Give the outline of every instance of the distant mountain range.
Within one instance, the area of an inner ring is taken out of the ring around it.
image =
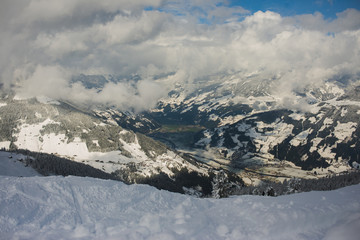
[[[277,79],[263,80],[253,76],[243,78],[235,76],[225,76],[206,82],[202,88],[193,90],[190,94],[186,94],[185,88],[179,87],[159,102],[158,107],[151,112],[152,117],[157,121],[163,124],[193,124],[202,126],[206,128],[193,135],[192,142],[185,147],[180,143],[178,150],[189,153],[200,161],[212,166],[227,169],[238,174],[250,184],[256,183],[260,179],[270,179],[275,181],[293,177],[310,178],[316,178],[338,173],[343,173],[359,167],[360,153],[360,87],[358,82],[328,81],[321,85],[308,85],[303,89],[289,93],[290,99],[282,98],[276,95]],[[171,134],[160,134],[162,138],[166,138],[174,142],[178,139]]]
[[[232,75],[213,76],[205,80],[198,80],[189,87],[178,84],[169,93],[167,97],[160,99],[157,107],[141,113],[126,111],[107,106],[98,106],[93,109],[80,107],[75,103],[53,100],[46,97],[40,97],[33,99],[19,99],[15,96],[4,95],[0,101],[0,147],[8,149],[22,149],[53,154],[87,164],[111,174],[128,183],[142,182],[182,192],[191,192],[211,196],[222,169],[231,186],[257,185],[265,181],[277,182],[293,178],[315,179],[327,176],[356,170],[359,166],[360,144],[359,140],[360,128],[360,87],[357,82],[328,81],[321,85],[308,85],[304,88],[285,94],[289,97],[280,97],[276,91],[278,82],[276,77],[265,80],[255,74],[243,77],[240,72]],[[90,76],[82,75],[73,79],[73,83],[82,83],[85,87],[100,90],[106,83],[120,81],[120,77],[106,76]],[[176,186],[168,187],[176,182]]]
[[[213,178],[217,171],[183,156],[178,152],[170,149],[165,145],[142,134],[122,128],[112,121],[108,121],[98,112],[85,112],[67,103],[44,98],[21,100],[7,96],[0,101],[0,148],[13,150],[24,149],[34,152],[42,152],[61,157],[65,157],[74,161],[86,164],[110,174],[127,183],[146,183],[161,188],[181,192],[193,190],[194,194],[211,196]],[[193,182],[187,180],[185,184],[181,178],[192,178]]]

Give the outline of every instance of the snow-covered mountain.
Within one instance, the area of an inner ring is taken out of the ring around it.
[[[304,170],[315,171],[319,174],[331,172],[341,172],[349,170],[353,165],[357,165],[359,160],[359,113],[360,105],[353,105],[347,101],[343,102],[336,102],[337,106],[335,106],[331,103],[323,105],[317,114],[295,112],[287,110],[277,110],[260,113],[252,115],[232,124],[205,130],[198,137],[194,145],[219,154],[222,154],[224,159],[228,160],[228,164],[235,168],[242,168],[256,165],[269,166],[281,166],[294,164]],[[288,175],[279,170],[280,175]]]
[[[359,166],[360,102],[359,95],[360,89],[357,81],[329,80],[321,84],[308,84],[304,87],[284,93],[279,91],[279,76],[269,76],[265,78],[263,74],[254,73],[245,75],[240,72],[228,74],[220,74],[201,79],[197,79],[186,85],[176,84],[165,98],[161,98],[156,108],[138,113],[118,109],[107,106],[98,106],[94,109],[79,107],[75,104],[56,101],[42,97],[30,100],[4,98],[0,103],[1,122],[0,147],[20,148],[38,152],[52,153],[85,163],[109,173],[114,174],[126,182],[154,182],[158,185],[167,185],[174,180],[185,179],[182,174],[197,173],[192,188],[196,189],[198,183],[206,179],[207,186],[203,185],[199,189],[210,189],[213,184],[214,177],[221,169],[231,172],[239,178],[235,181],[241,184],[255,185],[268,180],[278,182],[295,177],[299,178],[316,179],[335,174],[353,171]],[[122,81],[120,77],[106,76],[90,76],[82,75],[72,81],[92,90],[101,91],[105,83]],[[167,81],[166,76],[156,81]],[[135,75],[133,82],[139,80]]]
[[[99,117],[91,112],[85,112],[69,104],[45,98],[22,100],[7,97],[0,100],[0,147],[13,150],[22,149],[65,157],[74,161],[84,163],[110,174],[128,183],[142,182],[174,191],[182,192],[192,189],[199,194],[211,195],[213,179],[217,171],[195,162],[170,149],[163,144],[152,139],[142,134],[127,130],[119,126],[114,122]],[[187,178],[192,178],[192,182],[188,180],[184,183]]]
[[[360,105],[359,96],[360,90],[358,81],[350,81],[346,83],[336,80],[330,80],[320,84],[309,84],[302,88],[284,93],[279,92],[279,82],[276,76],[272,78],[264,79],[260,75],[254,74],[247,76],[237,73],[232,75],[213,76],[206,80],[195,82],[192,89],[178,85],[176,89],[170,92],[168,97],[161,99],[157,108],[152,110],[152,117],[163,124],[188,124],[199,125],[205,128],[199,133],[194,135],[191,143],[183,147],[183,143],[176,144],[176,137],[166,134],[160,134],[161,138],[166,138],[179,146],[178,150],[183,151],[190,154],[198,160],[214,167],[224,168],[240,174],[249,184],[265,177],[276,181],[292,177],[311,178],[323,177],[330,174],[349,171],[359,164]]]
[[[161,125],[152,119],[152,118],[149,114],[145,112],[136,114],[128,111],[124,112],[114,109],[109,108],[104,110],[94,110],[94,114],[98,117],[109,123],[115,124],[127,129],[145,134],[150,132],[161,127]]]
[[[37,176],[31,169],[15,162],[15,155],[10,159],[0,154],[0,228],[0,239],[143,239],[285,239],[310,239],[334,239],[353,240],[358,239],[358,230],[360,226],[360,184],[329,192],[312,192],[276,197],[240,196],[224,199],[202,199],[158,190],[152,187],[143,185],[126,185],[117,181],[69,176],[65,177],[54,176],[46,177]]]
[[[131,129],[137,132],[142,132],[155,139],[159,140],[189,157],[210,167],[229,170],[237,174],[248,184],[257,184],[261,180],[282,181],[288,178],[297,177],[314,179],[334,174],[351,171],[359,165],[360,104],[359,93],[359,83],[356,79],[336,78],[319,83],[299,84],[298,88],[287,88],[279,75],[267,75],[260,71],[249,74],[241,72],[215,74],[186,84],[176,83],[165,98],[160,99],[156,108],[140,114],[127,113],[112,109],[100,109],[95,113],[103,119]],[[83,86],[101,90],[102,85],[97,81],[92,81],[89,87],[86,80],[87,76],[83,75],[81,81],[87,84]],[[119,81],[119,77],[98,77],[106,81]],[[166,78],[156,80],[163,83]],[[92,80],[95,76],[88,76]]]
[[[319,110],[316,104],[321,102],[337,98],[352,90],[354,86],[353,84],[345,85],[337,81],[328,81],[321,85],[309,84],[296,90],[290,89],[286,92],[279,92],[281,81],[275,76],[264,78],[264,76],[256,73],[244,76],[242,72],[236,73],[210,76],[203,80],[197,80],[192,84],[183,86],[178,83],[173,90],[169,92],[167,97],[160,99],[158,107],[152,110],[153,115],[155,119],[161,121],[174,122],[179,121],[183,123],[196,124],[200,124],[206,126],[221,126],[234,123],[247,116],[262,112],[281,109],[296,110],[301,110],[305,112],[311,112]]]

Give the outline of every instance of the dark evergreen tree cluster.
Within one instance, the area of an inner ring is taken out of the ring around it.
[[[211,196],[212,188],[212,183],[213,175],[207,176],[194,171],[190,172],[185,167],[179,170],[175,168],[170,170],[175,174],[170,177],[166,174],[162,172],[151,176],[150,177],[136,176],[136,180],[132,172],[121,169],[114,172],[114,175],[118,178],[128,183],[135,183],[145,184],[156,187],[156,188],[170,191],[172,192],[185,193],[183,187],[190,188],[195,188],[200,185],[201,192],[200,196]],[[131,170],[131,166],[127,167]]]
[[[326,191],[333,190],[352,185],[360,183],[360,171],[354,169],[353,171],[341,174],[326,177],[317,179],[305,179],[293,178],[285,181],[281,183],[277,182],[267,181],[258,186],[246,186],[239,188],[233,189],[235,190],[229,193],[231,195],[257,195],[276,196],[289,194],[302,192],[317,191]]]
[[[13,151],[11,151],[26,156],[23,160],[27,166],[31,166],[33,168],[41,174],[45,176],[52,175],[58,175],[67,176],[69,175],[85,177],[91,177],[103,179],[107,179],[118,180],[115,176],[112,175],[90,166],[79,162],[75,162],[52,154],[41,153],[18,149]]]
[[[186,168],[178,169],[174,168],[170,170],[175,174],[173,176],[169,176],[163,172],[147,177],[140,176],[136,174],[136,166],[132,164],[128,164],[126,169],[119,169],[113,173],[115,177],[129,184],[136,183],[145,184],[156,187],[156,188],[184,194],[186,188],[192,189],[197,192],[196,196],[207,197],[215,197],[220,198],[227,197],[237,188],[245,185],[239,177],[232,173],[224,170],[218,171],[214,170],[210,170],[208,175],[193,171],[190,171]]]

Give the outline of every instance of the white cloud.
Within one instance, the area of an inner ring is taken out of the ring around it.
[[[37,65],[30,76],[28,72],[21,72],[26,75],[20,76],[23,78],[19,83],[18,88],[17,94],[22,98],[26,98],[33,97],[38,95],[42,95],[46,96],[49,95],[54,97],[59,98],[66,93],[66,89],[68,84],[69,74],[62,67],[58,66],[45,66]],[[21,71],[23,69],[17,69]]]
[[[99,92],[98,90],[85,88],[82,84],[78,83],[69,84],[71,77],[70,72],[59,66],[44,66],[38,65],[33,69],[33,73],[20,82],[17,88],[17,96],[21,99],[30,98],[36,96],[49,96],[56,99],[73,101],[79,104],[87,104],[116,106],[123,109],[132,109],[136,111],[140,111],[152,107],[156,104],[156,100],[164,95],[164,88],[160,85],[153,81],[147,80],[143,80],[136,82],[120,82],[116,83],[110,82]],[[24,72],[17,72],[17,76],[23,77]]]
[[[63,20],[67,18],[71,18],[76,19],[76,17],[84,17],[98,13],[114,13],[119,11],[121,12],[130,14],[134,12],[140,11],[147,6],[153,6],[155,7],[160,5],[162,1],[160,0],[139,0],[135,1],[123,0],[104,0],[100,1],[94,0],[64,0],[60,1],[52,0],[28,0],[27,6],[21,11],[22,15],[20,16],[19,21],[30,23],[34,22]]]
[[[1,82],[7,84],[16,83],[18,92],[28,96],[40,94],[55,98],[66,98],[76,101],[96,104],[103,103],[115,105],[122,108],[135,108],[141,110],[153,106],[158,98],[166,94],[165,89],[171,88],[175,82],[190,83],[195,79],[222,72],[241,71],[245,74],[258,71],[266,78],[270,76],[278,76],[281,91],[273,93],[281,95],[309,84],[319,84],[328,79],[340,74],[355,76],[360,72],[360,11],[350,9],[338,14],[338,18],[331,21],[325,20],[321,14],[283,17],[273,12],[257,12],[250,15],[242,7],[230,8],[219,1],[132,1],[128,0],[98,1],[73,0],[59,1],[30,0],[21,2],[5,0],[0,11],[0,49],[2,53],[0,60]],[[109,74],[125,76],[137,74],[143,77],[142,82],[125,81],[115,84],[110,82],[99,94],[78,84],[70,85],[71,75],[83,74]],[[168,76],[167,81],[154,81],[153,76],[164,73],[175,73]],[[155,7],[161,6],[162,11],[152,10],[144,11],[144,7],[149,5]],[[212,24],[199,24],[199,17],[209,20]]]
[[[306,29],[311,30],[328,33],[334,33],[348,31],[355,31],[360,29],[359,11],[355,9],[348,9],[342,12],[337,13],[337,18],[333,20],[325,20],[322,14],[318,12],[311,14],[306,14],[293,17],[286,18],[289,24],[293,24]]]

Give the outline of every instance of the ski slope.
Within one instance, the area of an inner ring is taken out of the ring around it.
[[[165,191],[161,191],[149,186],[141,185],[128,185],[115,181],[89,178],[52,176],[48,177],[34,176],[27,177],[7,176],[1,175],[0,180],[0,239],[132,239],[136,240],[143,239],[169,240],[176,239],[309,239],[345,240],[358,239],[360,226],[360,184],[329,192],[311,192],[278,197],[246,196],[239,196],[226,199],[201,199]]]
[[[24,177],[37,176],[41,176],[40,174],[36,172],[37,171],[30,167],[26,167],[21,161],[25,159],[27,157],[21,154],[17,154],[3,151],[0,151],[0,176],[11,176]]]

